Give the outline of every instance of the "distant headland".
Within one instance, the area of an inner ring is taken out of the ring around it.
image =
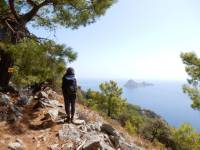
[[[154,84],[146,82],[142,81],[144,82],[137,82],[131,79],[127,81],[124,86],[125,87],[129,89],[138,88],[140,87],[153,86]]]

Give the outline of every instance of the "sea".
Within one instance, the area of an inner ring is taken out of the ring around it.
[[[192,101],[190,99],[187,94],[183,93],[182,86],[187,83],[183,81],[168,81],[146,80],[141,80],[149,83],[153,83],[155,85],[151,86],[141,87],[132,89],[128,89],[124,87],[124,84],[129,80],[120,80],[118,79],[113,81],[117,82],[119,87],[123,88],[123,98],[127,99],[127,102],[136,105],[140,106],[141,108],[148,109],[153,111],[159,115],[167,121],[171,126],[175,127],[179,127],[181,124],[186,123],[191,124],[193,128],[194,128],[198,131],[200,131],[200,111],[192,109],[191,106]],[[110,80],[102,79],[78,79],[78,83],[84,91],[90,89],[99,91],[99,84],[103,82],[107,82]],[[135,82],[141,82],[139,81],[135,80],[137,81]]]

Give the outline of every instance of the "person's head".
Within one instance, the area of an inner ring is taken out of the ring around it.
[[[66,74],[69,75],[75,75],[74,69],[72,67],[68,67],[70,68],[67,68]]]

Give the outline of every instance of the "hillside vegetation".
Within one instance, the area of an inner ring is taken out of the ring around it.
[[[136,135],[144,138],[145,139],[158,146],[159,145],[161,149],[164,148],[169,148],[175,150],[196,150],[200,148],[200,133],[194,130],[191,125],[187,124],[182,124],[179,128],[175,128],[171,126],[162,118],[158,115],[151,111],[143,109],[138,106],[132,104],[128,104],[126,100],[122,98],[122,88],[118,87],[116,82],[112,81],[103,83],[99,86],[101,91],[93,91],[89,89],[87,92],[82,92],[82,97],[84,97],[84,104],[99,112],[105,116],[108,116],[113,119],[118,121],[121,125],[124,128],[128,131],[130,135]]]

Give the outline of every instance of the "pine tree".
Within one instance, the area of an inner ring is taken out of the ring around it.
[[[8,44],[4,48],[0,47],[0,87],[6,87],[10,81],[11,75],[7,70],[15,65],[12,51],[11,51],[6,48],[23,41],[25,39],[27,42],[27,39],[33,39],[38,42],[38,46],[45,46],[46,41],[43,40],[30,32],[27,25],[31,25],[35,27],[43,27],[51,30],[56,29],[57,26],[62,26],[66,28],[76,29],[81,26],[85,26],[89,24],[94,23],[100,16],[104,15],[106,11],[116,0],[23,0],[0,0],[0,38],[1,44]],[[32,45],[29,46],[26,51],[32,51]]]
[[[200,58],[198,58],[196,54],[192,52],[188,52],[190,53],[181,53],[181,57],[183,62],[186,66],[185,69],[190,78],[188,80],[188,85],[184,85],[183,88],[184,92],[188,94],[192,101],[192,105],[191,105],[193,109],[195,109],[200,110],[200,88],[199,90],[200,82]]]

